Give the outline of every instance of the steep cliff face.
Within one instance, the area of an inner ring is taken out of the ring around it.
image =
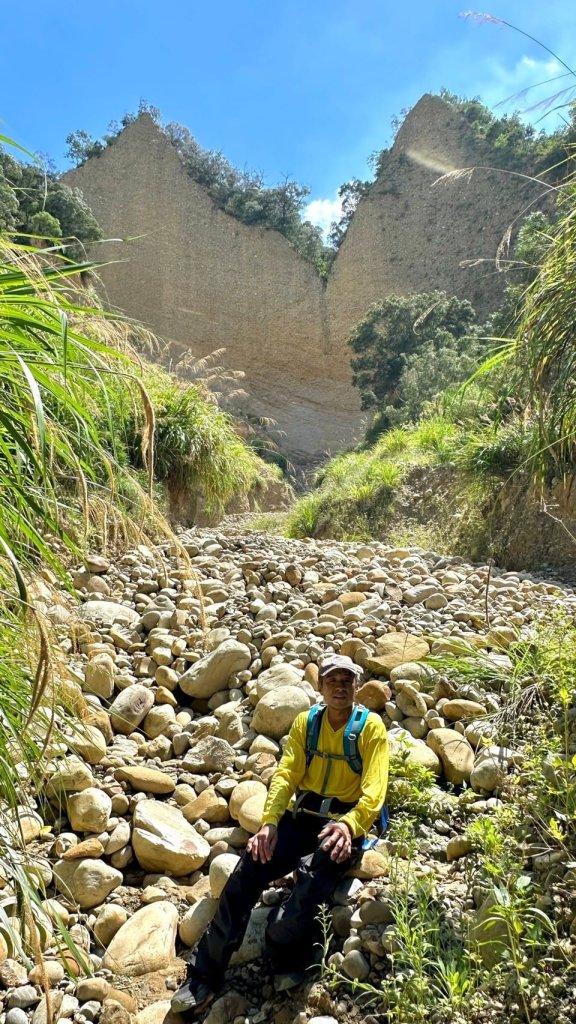
[[[228,367],[244,370],[249,412],[272,418],[283,433],[284,448],[299,462],[334,452],[360,435],[363,423],[356,392],[352,387],[346,337],[371,304],[388,296],[441,288],[471,301],[481,316],[497,306],[504,288],[504,275],[496,273],[493,260],[504,233],[536,194],[513,177],[483,168],[440,184],[433,184],[444,172],[491,163],[464,118],[437,97],[424,96],[408,116],[371,192],[359,205],[326,285],[280,233],[258,227],[248,227],[219,210],[205,191],[187,175],[174,148],[147,114],[130,125],[103,154],[65,176],[69,184],[80,187],[108,238],[131,238],[124,246],[104,245],[97,256],[117,261],[101,271],[107,302],[142,322],[167,341],[173,360],[187,350],[200,357],[225,347]]]
[[[424,96],[408,115],[369,195],[360,202],[330,275],[327,294],[332,335],[344,339],[373,302],[392,294],[405,294],[440,289],[470,300],[481,318],[496,308],[502,299],[506,275],[498,273],[493,262],[505,232],[531,200],[542,191],[500,171],[488,169],[494,158],[479,142],[463,116],[437,97]],[[465,168],[477,168],[472,172],[443,181],[437,181],[442,175]]]
[[[106,299],[113,306],[144,323],[168,343],[171,357],[176,360],[187,348],[200,357],[224,347],[227,366],[245,371],[244,390],[248,393],[250,412],[274,419],[293,458],[305,460],[333,452],[359,433],[362,421],[357,397],[351,386],[348,354],[343,340],[335,347],[327,328],[324,284],[310,264],[298,256],[286,239],[275,231],[246,226],[218,209],[205,191],[185,173],[176,151],[146,114],[127,128],[103,154],[67,175],[68,184],[81,188],[107,238],[131,238],[125,245],[106,244],[98,249],[99,259],[118,260],[100,271]]]

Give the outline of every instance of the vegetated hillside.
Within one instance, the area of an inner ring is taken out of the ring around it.
[[[518,466],[526,456],[526,439],[514,430],[498,437],[493,429],[475,430],[467,438],[450,422],[437,417],[412,428],[394,428],[368,451],[339,456],[318,473],[316,488],[300,500],[292,513],[270,519],[270,529],[284,528],[290,536],[368,540],[375,537],[390,544],[405,545],[416,544],[426,549],[452,553],[481,564],[492,561],[511,570],[552,568],[571,582],[575,579],[576,513],[571,486],[558,481],[544,492],[526,473],[518,472]]]
[[[360,201],[325,284],[318,273],[278,231],[245,223],[218,208],[208,189],[192,180],[170,140],[146,113],[129,125],[103,152],[68,174],[65,179],[81,188],[107,236],[133,238],[128,248],[104,247],[108,259],[122,253],[130,258],[102,271],[107,302],[141,319],[169,342],[173,360],[190,351],[199,357],[225,347],[228,366],[245,371],[246,411],[275,421],[290,457],[298,461],[318,461],[360,436],[363,422],[351,380],[347,336],[370,304],[391,295],[439,288],[472,301],[481,316],[500,303],[505,283],[491,262],[508,227],[542,190],[496,172],[483,172],[434,186],[440,174],[486,162],[488,149],[463,114],[437,97],[424,97],[408,116],[376,181]],[[485,261],[463,269],[462,261]]]
[[[397,134],[393,147],[380,157],[377,179],[359,202],[333,266],[328,285],[330,316],[335,330],[348,330],[364,315],[370,304],[393,294],[402,295],[438,289],[469,300],[482,318],[495,310],[502,301],[506,275],[496,273],[494,261],[507,229],[512,225],[514,235],[520,227],[522,211],[546,190],[497,169],[497,156],[488,144],[480,141],[462,113],[438,97],[426,95],[410,111]],[[470,173],[439,179],[466,168]]]
[[[543,220],[528,224],[519,246],[540,264],[520,263],[526,284],[509,288],[503,309],[492,322],[509,335],[492,338],[493,352],[476,351],[477,370],[462,388],[444,390],[439,376],[439,394],[428,393],[429,401],[414,405],[414,422],[390,428],[393,421],[402,422],[403,406],[411,395],[404,375],[407,367],[421,375],[439,370],[431,356],[444,350],[453,356],[463,322],[471,311],[442,294],[387,301],[366,316],[353,337],[356,379],[366,405],[377,413],[363,446],[337,457],[318,474],[315,489],[300,502],[288,527],[295,535],[372,536],[391,538],[399,528],[408,537],[415,529],[425,544],[483,560],[494,555],[501,564],[573,566],[576,541],[576,510],[573,485],[576,474],[576,404],[573,385],[576,347],[574,343],[575,198],[573,173],[559,189],[558,218],[552,227]],[[412,345],[417,324],[427,336],[428,356],[414,363],[410,354],[378,347],[391,326],[397,332],[402,328]],[[403,321],[419,302],[428,307],[415,324]]]

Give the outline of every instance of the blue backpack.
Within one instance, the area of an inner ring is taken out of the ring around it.
[[[314,756],[332,759],[339,759],[343,757],[347,762],[352,771],[359,775],[362,774],[363,766],[358,745],[358,740],[368,716],[370,710],[361,705],[354,705],[352,712],[344,730],[343,743],[344,755],[327,755],[318,750],[319,736],[324,713],[326,709],[326,704],[317,704],[310,709],[307,720],[305,749],[306,757],[306,767],[309,766]],[[380,812],[380,836],[386,831],[389,823],[389,817],[387,806],[383,805]],[[375,845],[379,837],[367,838],[363,845],[363,849],[368,849]]]

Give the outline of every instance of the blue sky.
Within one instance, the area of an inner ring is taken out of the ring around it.
[[[0,130],[30,149],[48,154],[63,168],[66,134],[79,127],[99,137],[111,121],[136,108],[141,98],[160,108],[164,119],[185,123],[204,147],[220,149],[235,165],[261,171],[270,184],[288,175],[311,187],[312,212],[316,219],[331,219],[337,187],[350,177],[368,177],[367,156],[391,142],[391,118],[415,103],[423,93],[446,88],[464,96],[480,95],[491,107],[534,83],[553,77],[563,70],[546,51],[513,30],[460,17],[472,0],[419,0],[403,3],[380,0],[201,0],[100,0],[90,4],[59,0],[28,0],[25,6],[3,4],[2,95],[0,102]],[[491,15],[512,23],[547,45],[572,67],[576,65],[576,38],[573,0],[482,0]],[[530,104],[528,99],[498,108],[502,113]],[[571,80],[565,79],[542,90],[545,95]],[[540,111],[526,115],[535,121]]]

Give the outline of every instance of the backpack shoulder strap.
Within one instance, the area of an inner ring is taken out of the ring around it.
[[[310,709],[307,720],[305,749],[306,757],[306,766],[308,767],[318,749],[319,734],[326,705],[322,704],[317,704]]]
[[[358,740],[369,713],[368,709],[361,705],[356,705],[353,710],[344,731],[343,746],[344,744],[344,754],[352,770],[357,774],[361,774],[363,766],[358,744]]]

